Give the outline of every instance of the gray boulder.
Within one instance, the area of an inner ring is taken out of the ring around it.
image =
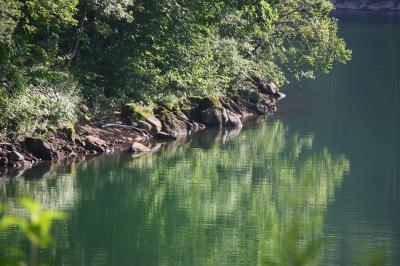
[[[227,119],[225,121],[225,125],[226,127],[237,128],[241,128],[243,125],[239,115],[229,110],[226,110],[227,114]]]
[[[201,122],[210,127],[222,127],[226,118],[227,118],[226,109],[224,108],[217,108],[211,107],[200,112],[200,116]]]
[[[221,107],[213,107],[211,108],[205,109],[204,111],[200,112],[200,122],[210,127],[242,127],[242,123],[239,116],[231,111]]]
[[[167,114],[165,114],[161,116],[160,120],[162,124],[162,130],[166,133],[175,137],[185,135],[187,134],[187,127],[188,127],[186,122],[181,120],[175,115],[171,113]]]

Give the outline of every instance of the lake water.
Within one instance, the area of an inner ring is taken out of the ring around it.
[[[400,265],[400,79],[400,23],[396,20],[376,18],[367,20],[361,16],[344,19],[341,23],[341,34],[353,51],[353,61],[347,65],[337,67],[331,74],[309,81],[292,84],[286,91],[288,98],[280,104],[278,114],[266,120],[261,117],[249,123],[240,131],[206,130],[184,140],[161,145],[159,152],[135,158],[130,154],[116,154],[55,166],[46,165],[32,169],[11,180],[0,180],[0,200],[9,204],[11,213],[22,212],[14,202],[17,197],[30,196],[41,202],[45,207],[66,211],[69,219],[54,226],[54,245],[40,254],[42,260],[51,265]],[[23,244],[24,240],[9,233],[0,237],[0,242],[8,241],[9,246]]]

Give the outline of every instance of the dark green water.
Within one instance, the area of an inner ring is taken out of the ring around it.
[[[241,131],[207,130],[185,140],[162,145],[159,152],[134,158],[129,154],[116,154],[58,166],[42,166],[26,172],[12,180],[0,180],[0,197],[3,202],[9,202],[11,212],[17,213],[21,210],[13,203],[18,196],[31,196],[49,208],[63,210],[69,214],[68,220],[54,226],[55,244],[40,256],[51,265],[367,265],[374,262],[389,265],[399,265],[400,237],[400,156],[400,105],[400,26],[397,22],[379,19],[370,23],[355,19],[342,22],[341,34],[353,50],[353,61],[346,66],[340,66],[331,74],[312,81],[293,84],[286,91],[289,96],[280,106],[278,114],[267,120],[262,118],[247,124]],[[4,236],[0,240],[16,245],[23,240]]]

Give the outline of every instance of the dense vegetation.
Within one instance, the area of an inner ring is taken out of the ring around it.
[[[111,0],[0,0],[0,126],[2,135],[25,133],[29,134],[39,129],[73,123],[77,104],[82,100],[98,110],[119,108],[122,102],[133,101],[147,105],[154,105],[161,101],[173,102],[194,95],[210,95],[224,96],[248,88],[251,77],[272,78],[281,85],[289,78],[313,77],[316,71],[327,73],[335,62],[343,63],[349,60],[350,52],[346,50],[344,41],[337,37],[337,24],[334,18],[328,17],[333,5],[325,0]]]

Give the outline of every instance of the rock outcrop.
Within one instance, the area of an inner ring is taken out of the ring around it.
[[[199,117],[199,121],[207,126],[212,127],[234,127],[232,128],[238,127],[242,127],[242,123],[240,118],[239,115],[231,111],[226,109],[223,107],[210,107],[200,112]]]
[[[24,142],[24,146],[25,146],[27,151],[34,155],[36,157],[43,160],[52,160],[53,158],[53,149],[51,145],[46,141],[40,138],[27,137]]]
[[[157,145],[151,149],[140,143],[147,142],[150,146],[155,143],[148,140],[152,138],[160,144],[169,141],[175,141],[206,127],[230,128],[231,132],[239,132],[246,118],[253,115],[272,115],[276,110],[276,102],[281,98],[278,87],[271,81],[265,83],[260,79],[254,78],[252,88],[240,91],[233,96],[223,98],[215,96],[203,97],[194,97],[172,104],[161,102],[157,104],[158,107],[154,109],[133,103],[126,104],[122,107],[120,115],[106,118],[88,120],[84,118],[78,125],[65,127],[57,131],[49,131],[38,137],[31,137],[21,138],[0,143],[0,170],[8,168],[26,168],[44,160],[61,160],[72,157],[84,156],[90,154],[98,154],[111,152],[115,150],[130,150],[140,157],[142,153],[155,152],[159,149]],[[85,114],[89,114],[89,110],[84,109]]]

